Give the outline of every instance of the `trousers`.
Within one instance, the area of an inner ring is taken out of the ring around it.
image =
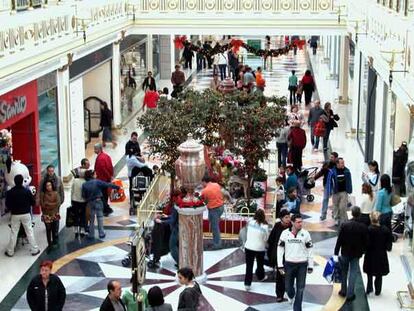
[[[246,268],[245,279],[244,284],[248,286],[250,286],[252,282],[253,276],[253,270],[254,260],[256,259],[257,263],[257,267],[255,273],[257,277],[258,281],[263,279],[265,275],[264,266],[264,260],[265,252],[263,251],[256,251],[250,250],[246,248],[245,250]]]
[[[53,244],[57,244],[58,242],[59,225],[59,221],[57,220],[49,223],[45,223],[46,230],[46,234],[48,245],[49,246],[51,246]]]
[[[101,237],[105,235],[104,229],[103,226],[103,203],[101,199],[97,199],[89,202],[90,210],[90,220],[89,233],[89,237],[94,238],[95,232],[95,215],[97,219],[99,236]]]
[[[213,236],[213,245],[217,247],[221,246],[221,240],[220,225],[219,227],[220,222],[220,218],[223,213],[225,207],[221,206],[216,208],[208,209],[208,217],[210,224]]]
[[[302,311],[302,305],[303,295],[305,287],[306,282],[306,278],[308,263],[306,262],[301,263],[297,263],[285,262],[284,267],[285,265],[285,273],[286,271],[285,280],[285,284],[287,293],[289,298],[295,297],[293,308],[294,311]],[[296,281],[296,291],[294,287],[295,279]]]
[[[347,212],[346,214],[348,203],[348,193],[344,191],[340,191],[342,192],[334,193],[332,196],[333,209],[333,213],[334,219],[342,223],[346,221],[347,221]]]
[[[32,224],[32,218],[30,213],[25,214],[17,215],[11,215],[11,233],[9,243],[7,249],[7,253],[13,256],[17,240],[18,233],[21,225],[22,225],[24,229],[29,243],[31,247],[31,253],[36,253],[38,250],[38,246],[35,240],[34,235]]]

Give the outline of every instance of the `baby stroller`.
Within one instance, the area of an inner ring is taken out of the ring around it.
[[[402,236],[409,235],[411,239],[412,232],[411,228],[409,226],[409,219],[410,217],[408,213],[407,215],[407,202],[402,202],[392,207],[393,210],[393,214],[391,222],[391,226],[393,238],[394,243],[395,242],[399,239],[398,238]]]
[[[148,264],[148,268],[155,268],[159,266],[159,262],[161,257],[168,254],[170,250],[169,249],[169,241],[171,233],[170,225],[165,223],[155,223],[153,228],[151,232],[148,250],[149,261]]]
[[[139,203],[142,199],[150,184],[150,178],[149,176],[145,176],[141,173],[138,173],[138,175],[134,177],[133,176],[132,183],[131,191],[130,204],[130,215],[134,215],[136,213],[136,209]]]
[[[298,195],[301,199],[305,197],[308,202],[313,202],[314,200],[314,196],[315,195],[311,194],[311,189],[315,187],[315,183],[314,178],[318,169],[318,167],[309,167],[311,168],[301,169],[303,170],[298,173]]]

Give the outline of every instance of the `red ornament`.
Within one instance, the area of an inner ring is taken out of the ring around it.
[[[234,53],[237,53],[239,51],[240,47],[244,45],[244,44],[243,40],[237,39],[232,39],[230,43],[230,45],[232,48]]]
[[[174,40],[175,48],[179,49],[183,49],[184,48],[184,44],[187,39],[188,38],[184,35],[185,36],[178,36],[174,38]]]

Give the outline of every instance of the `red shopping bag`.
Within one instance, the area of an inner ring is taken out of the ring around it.
[[[108,195],[111,203],[112,202],[122,202],[127,198],[123,189],[123,185],[122,181],[118,179],[114,179],[112,182],[112,184],[114,184],[120,187],[121,188],[117,190],[115,189],[108,189]]]

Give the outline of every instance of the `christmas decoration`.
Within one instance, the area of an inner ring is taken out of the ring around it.
[[[302,49],[306,43],[306,41],[297,39],[293,40],[293,42],[286,41],[286,46],[282,48],[274,49],[257,49],[245,43],[239,39],[233,39],[230,43],[222,45],[218,43],[212,48],[205,49],[205,48],[191,44],[184,35],[180,37],[176,37],[174,40],[175,47],[179,49],[183,49],[185,45],[188,45],[189,49],[195,52],[200,53],[209,58],[216,54],[223,53],[232,48],[235,53],[242,47],[247,50],[247,52],[255,55],[261,57],[276,57],[287,54],[291,49],[297,48]]]

